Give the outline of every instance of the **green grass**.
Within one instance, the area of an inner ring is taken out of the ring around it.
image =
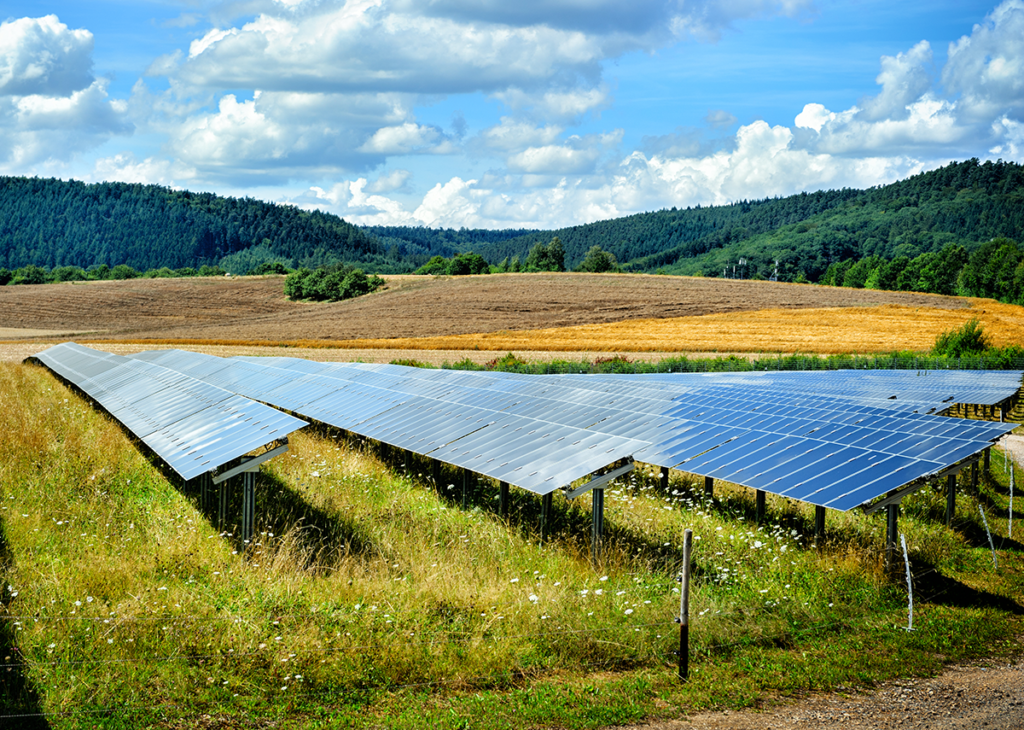
[[[813,511],[769,496],[766,524],[755,526],[750,491],[716,485],[716,501],[706,505],[683,475],[673,473],[669,493],[661,493],[656,476],[640,470],[606,492],[606,539],[601,563],[593,566],[588,554],[589,501],[556,498],[551,538],[542,546],[538,533],[539,499],[513,489],[510,519],[497,516],[497,488],[488,482],[473,486],[466,511],[453,472],[434,487],[426,463],[414,463],[408,475],[365,445],[346,442],[327,429],[296,434],[289,454],[266,463],[258,478],[258,539],[245,547],[232,532],[218,533],[191,490],[154,468],[118,427],[38,367],[3,365],[0,370],[0,658],[4,658],[0,714],[45,713],[50,727],[186,727],[202,721],[214,726],[461,728],[599,727],[658,717],[679,717],[697,709],[746,707],[811,690],[864,687],[894,676],[932,674],[949,662],[1016,652],[1023,587],[1020,544],[1006,539],[1006,481],[999,454],[977,497],[965,482],[953,531],[940,525],[945,496],[936,487],[907,498],[902,523],[915,573],[915,632],[906,632],[906,591],[882,567],[883,517],[830,513],[825,548],[809,549]],[[690,683],[675,680],[679,570],[683,529],[695,530]],[[999,548],[999,571],[994,570],[977,503],[984,505]]]

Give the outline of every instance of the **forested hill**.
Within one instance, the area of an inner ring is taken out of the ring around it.
[[[365,263],[384,262],[385,249],[375,237],[333,215],[253,200],[182,191],[151,185],[117,183],[86,184],[81,182],[38,178],[0,177],[0,268],[78,266],[126,264],[136,269],[195,267],[238,259],[242,269],[267,260],[281,260],[293,265],[347,261]]]
[[[624,270],[752,278],[773,276],[777,260],[780,280],[819,280],[832,263],[871,256],[889,259],[938,251],[951,242],[973,250],[982,242],[1001,236],[1021,240],[1024,235],[1024,167],[1014,163],[971,160],[907,178],[894,184],[862,190],[843,189],[736,203],[731,205],[664,210],[546,232],[538,232],[476,248],[492,265],[515,255],[522,261],[532,245],[559,236],[565,249],[566,267],[573,268],[595,244],[614,254]]]

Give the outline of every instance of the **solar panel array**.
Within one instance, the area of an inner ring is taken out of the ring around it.
[[[64,342],[39,353],[34,358],[90,396],[186,480],[216,469],[253,450],[273,442],[306,425],[303,421],[275,409],[154,363],[119,356]]]
[[[390,365],[320,363],[290,358],[221,358],[177,351],[156,351],[135,356],[183,372],[236,393],[544,495],[628,456],[658,466],[716,478],[832,509],[848,510],[977,455],[1013,425],[955,419],[884,407],[892,394],[912,394],[907,403],[940,405],[949,398],[975,394],[999,402],[1013,396],[1020,387],[1021,373],[981,373],[977,384],[959,373],[956,379],[923,377],[882,382],[874,370],[871,381],[860,381],[857,370],[826,378],[837,392],[814,392],[819,373],[773,373],[777,379],[730,374],[667,377],[559,375],[547,376],[421,369]]]

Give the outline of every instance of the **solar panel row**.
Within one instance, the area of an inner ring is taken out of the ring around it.
[[[37,360],[91,397],[186,480],[214,470],[253,450],[283,438],[307,424],[301,420],[213,385],[153,363],[98,351],[71,343],[63,343],[36,354]]]
[[[135,356],[177,369],[238,393],[421,454],[544,494],[628,456],[650,464],[728,481],[833,509],[848,510],[980,453],[1013,426],[927,415],[883,407],[876,388],[863,388],[861,394],[835,395],[799,392],[800,373],[781,373],[787,386],[776,391],[762,376],[659,378],[566,375],[531,376],[508,373],[429,370],[390,365],[319,363],[289,358],[239,358],[228,360],[175,351],[158,351]],[[935,377],[936,393],[916,383],[914,393],[928,391],[931,404],[955,394],[977,393],[962,372],[954,378]],[[1006,399],[1019,389],[1021,374],[984,374],[986,398]],[[857,384],[856,370],[832,381]],[[902,382],[881,389],[888,394],[910,378],[900,372]],[[822,373],[807,373],[809,384],[820,382]],[[867,371],[877,383],[878,371]]]

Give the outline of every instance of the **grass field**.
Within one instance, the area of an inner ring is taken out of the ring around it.
[[[832,513],[823,550],[807,547],[813,514],[795,503],[769,497],[766,524],[753,525],[753,498],[747,490],[720,486],[713,504],[700,501],[683,474],[674,473],[667,494],[644,472],[609,489],[606,500],[608,534],[601,562],[593,565],[587,552],[589,505],[556,498],[553,537],[541,546],[536,529],[540,500],[515,490],[510,519],[497,517],[495,485],[479,484],[462,511],[448,474],[435,486],[418,464],[407,475],[364,444],[346,442],[330,431],[303,431],[292,438],[292,453],[265,464],[258,478],[258,540],[251,547],[214,528],[192,492],[154,468],[116,425],[35,366],[1,364],[0,386],[0,650],[4,659],[0,726],[30,727],[41,713],[50,727],[347,727],[464,728],[599,727],[647,718],[680,717],[698,708],[748,706],[812,689],[864,687],[886,678],[935,672],[946,662],[1019,652],[1024,575],[1020,544],[1006,538],[1007,489],[999,455],[978,496],[962,492],[953,531],[941,526],[942,490],[928,488],[905,500],[901,527],[907,538],[915,581],[915,632],[906,632],[906,591],[881,568],[882,517]],[[674,675],[681,540],[687,526],[695,531],[691,682],[681,686]],[[995,532],[1000,569],[994,570],[978,504]]]

